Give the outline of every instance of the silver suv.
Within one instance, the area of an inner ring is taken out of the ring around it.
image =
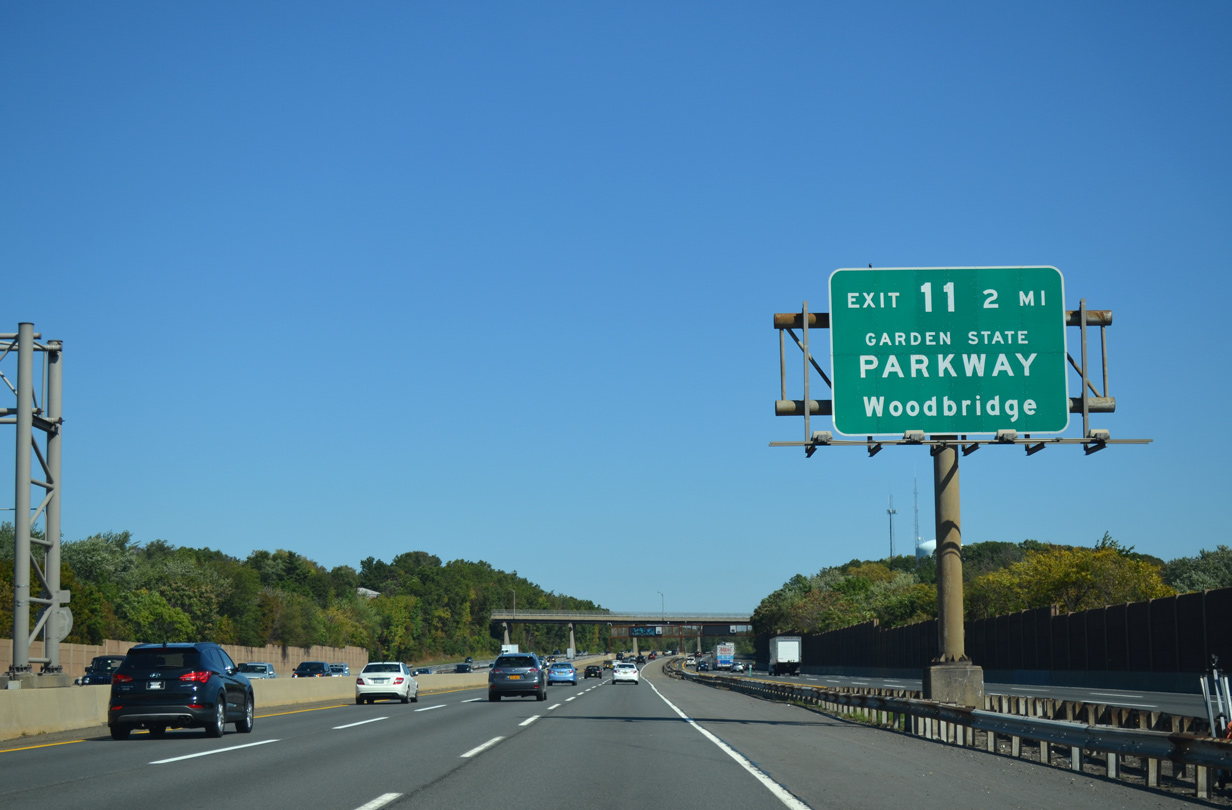
[[[267,662],[247,662],[239,664],[239,672],[243,674],[251,680],[256,679],[273,679],[277,678],[277,674],[272,664]]]
[[[547,668],[535,653],[502,654],[493,663],[489,673],[489,702],[498,702],[504,696],[534,696],[538,701],[546,700],[547,682]]]

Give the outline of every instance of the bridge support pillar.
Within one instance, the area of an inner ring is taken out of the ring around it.
[[[575,626],[572,622],[568,624],[569,634],[568,649],[569,657],[573,657],[576,653]]]
[[[510,624],[507,622],[502,622],[503,636],[503,645],[511,645],[510,634]]]
[[[634,636],[633,641],[632,651],[635,658],[639,653],[639,641],[638,637]]]

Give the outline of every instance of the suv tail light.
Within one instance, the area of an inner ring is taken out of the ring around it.
[[[112,676],[112,681],[115,683],[131,683],[133,680],[132,676],[124,674],[117,673]]]
[[[210,680],[212,673],[208,671],[196,671],[183,674],[179,678],[180,681],[185,682],[206,683]]]

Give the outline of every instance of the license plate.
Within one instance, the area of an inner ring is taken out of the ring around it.
[[[521,679],[521,675],[509,675],[508,678],[510,680],[517,680]]]
[[[388,683],[389,679],[385,678],[381,678],[383,679],[373,679],[373,683],[376,684],[384,684]]]
[[[160,681],[149,681],[148,684],[148,690],[161,690],[165,688],[164,682]]]

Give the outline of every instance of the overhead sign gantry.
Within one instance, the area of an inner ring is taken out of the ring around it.
[[[1081,444],[1088,455],[1113,444],[1146,444],[1150,439],[1112,439],[1109,432],[1090,427],[1090,414],[1114,412],[1115,401],[1108,393],[1106,327],[1112,324],[1112,311],[1089,311],[1083,298],[1078,310],[1065,310],[1063,277],[1055,266],[839,269],[830,276],[830,313],[811,313],[806,301],[799,313],[775,313],[773,326],[779,331],[781,389],[775,415],[804,417],[804,441],[771,443],[772,447],[803,447],[809,458],[822,446],[864,446],[872,457],[887,445],[928,445],[934,468],[938,609],[938,655],[923,674],[926,697],[949,703],[978,706],[983,690],[983,674],[964,652],[959,459],[988,444],[1024,446],[1028,457],[1051,444]],[[785,335],[790,335],[803,354],[803,399],[788,400]],[[822,368],[810,350],[810,330],[830,328],[830,374]],[[1088,361],[1088,327],[1099,328],[1102,391],[1095,386]],[[814,399],[811,392],[813,371],[834,392],[831,399]],[[1066,327],[1079,327],[1080,363],[1067,350]],[[1065,437],[1070,413],[1082,415],[1082,437]],[[1079,374],[1079,396],[1069,397],[1067,365]],[[811,430],[813,416],[832,417],[834,430]]]

